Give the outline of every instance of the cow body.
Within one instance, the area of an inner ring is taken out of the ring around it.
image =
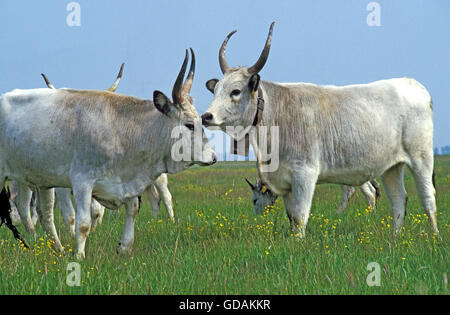
[[[340,87],[328,86],[323,87],[309,84],[282,84],[261,82],[260,86],[266,96],[266,110],[261,125],[270,126],[278,126],[280,130],[279,149],[279,168],[273,172],[262,172],[262,163],[257,164],[262,181],[275,193],[284,197],[294,230],[302,236],[308,219],[315,184],[328,183],[357,186],[381,176],[393,209],[394,229],[399,232],[403,224],[406,208],[406,193],[403,182],[403,165],[408,165],[414,174],[423,203],[430,215],[432,221],[433,229],[436,233],[434,189],[431,183],[433,168],[433,157],[432,144],[433,130],[431,97],[423,86],[413,79],[403,78],[373,82],[369,84]],[[256,131],[252,139],[253,144],[258,142]]]
[[[170,134],[165,119],[150,102],[102,91],[89,91],[37,89],[35,90],[18,90],[2,95],[0,111],[0,145],[2,149],[0,156],[3,173],[8,176],[32,187],[71,187],[72,183],[82,176],[94,180],[93,195],[110,208],[116,208],[129,198],[142,194],[151,182],[167,169],[167,154],[170,148],[162,152],[159,147],[149,146],[150,138],[155,146],[165,141],[170,141]],[[147,126],[160,127],[158,136],[152,135]],[[123,105],[128,100],[134,102],[129,106]]]
[[[423,142],[425,136],[428,141],[433,132],[431,99],[427,91],[415,80],[406,78],[380,81],[364,85],[357,85],[341,87],[329,86],[318,86],[310,84],[283,84],[260,82],[266,98],[267,114],[263,116],[262,125],[280,127],[280,168],[274,172],[261,173],[262,178],[276,194],[284,195],[291,190],[291,179],[295,171],[304,168],[305,175],[310,173],[317,177],[317,183],[331,183],[355,186],[359,186],[368,181],[382,175],[385,171],[400,163],[411,164],[415,157],[410,155],[420,148],[420,152],[427,152],[433,146],[430,141]]]
[[[151,124],[164,125],[164,118],[153,108],[151,101],[143,101],[102,91],[90,91],[37,89],[35,90],[17,90],[3,95],[1,101],[0,123],[2,128],[0,132],[0,146],[11,148],[1,153],[2,165],[12,178],[19,176],[23,182],[31,186],[52,187],[70,187],[71,178],[79,173],[87,173],[92,177],[97,178],[95,190],[104,199],[117,204],[138,190],[145,190],[145,184],[139,185],[140,181],[147,181],[159,170],[147,171],[149,167],[142,155],[153,157],[156,150],[145,146],[145,137],[152,138],[145,126]],[[142,174],[137,175],[138,180],[127,182],[134,173],[129,171],[129,166],[137,162],[144,167]],[[120,103],[128,100],[134,101],[133,105],[122,108]],[[163,128],[161,137],[169,138],[168,131]],[[103,164],[104,160],[108,160],[108,164]],[[130,141],[123,141],[128,136]],[[45,129],[49,125],[54,128]],[[112,169],[117,170],[110,175]],[[117,129],[114,125],[122,126]]]

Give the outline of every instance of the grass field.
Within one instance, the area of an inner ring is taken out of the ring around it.
[[[175,223],[170,222],[163,205],[158,218],[152,218],[149,203],[145,200],[136,221],[134,250],[132,256],[118,256],[115,251],[124,225],[124,208],[116,215],[105,214],[102,224],[89,236],[86,247],[86,259],[81,262],[81,285],[71,287],[66,284],[67,264],[75,260],[73,256],[74,241],[70,238],[60,215],[56,210],[56,222],[61,240],[66,249],[66,255],[55,254],[49,247],[50,241],[44,238],[34,240],[26,236],[26,240],[32,245],[32,250],[24,250],[13,238],[11,232],[4,227],[0,228],[0,294],[449,294],[446,281],[449,274],[450,156],[437,157],[435,162],[439,237],[434,236],[419,201],[411,174],[406,170],[405,184],[409,195],[408,210],[403,232],[395,240],[392,236],[389,204],[383,190],[376,211],[368,210],[365,198],[358,191],[342,216],[335,213],[340,201],[340,187],[336,185],[317,185],[305,239],[300,241],[290,235],[288,222],[281,199],[263,216],[253,216],[251,209],[250,190],[243,177],[256,178],[255,162],[223,162],[207,168],[196,167],[179,174],[169,176],[170,188],[174,198]],[[372,271],[366,268],[371,261],[380,265],[380,286],[369,286],[365,280]],[[23,225],[17,228],[25,234]]]

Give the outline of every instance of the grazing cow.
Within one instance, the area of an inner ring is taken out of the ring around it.
[[[276,195],[282,195],[294,234],[303,237],[309,216],[315,184],[330,183],[353,186],[359,186],[380,176],[392,209],[393,228],[396,233],[401,230],[404,221],[407,199],[403,178],[405,164],[412,171],[420,199],[429,216],[433,232],[437,233],[435,191],[432,183],[433,165],[433,141],[432,100],[426,89],[414,79],[402,78],[377,81],[372,83],[343,86],[323,86],[307,83],[278,83],[260,80],[260,72],[267,60],[270,50],[273,27],[272,23],[264,49],[257,62],[252,67],[230,68],[226,62],[225,49],[228,41],[235,31],[227,36],[219,50],[219,64],[224,75],[221,80],[213,79],[206,83],[208,89],[214,91],[214,98],[206,112],[202,116],[203,125],[210,127],[216,126],[234,135],[227,126],[241,126],[246,130],[256,155],[259,177]],[[265,145],[269,148],[278,146],[278,167],[271,169],[270,164],[261,148]],[[278,127],[278,137],[272,138],[272,132],[261,126]],[[265,136],[267,143],[258,142]]]
[[[134,240],[134,224],[139,205],[138,197],[163,173],[177,173],[195,164],[204,166],[214,164],[217,158],[200,126],[200,118],[193,105],[193,100],[189,95],[194,75],[195,61],[192,49],[191,69],[183,85],[183,80],[189,57],[188,50],[172,92],[173,102],[161,91],[154,91],[152,101],[105,91],[94,91],[63,89],[48,89],[16,90],[0,95],[0,178],[2,187],[7,177],[37,189],[39,220],[45,231],[55,239],[55,248],[63,250],[53,222],[53,198],[50,192],[51,187],[72,188],[76,209],[76,256],[80,259],[85,258],[85,243],[91,227],[90,205],[92,197],[108,208],[115,209],[124,204],[126,208],[126,221],[118,251],[127,253],[131,251]],[[183,158],[174,157],[173,146],[184,152]]]
[[[263,184],[262,184],[260,180],[257,180],[256,184],[252,184],[246,177],[245,179],[252,191],[252,195],[253,211],[256,214],[260,214],[264,211],[267,206],[272,206],[275,202],[278,196],[275,194]],[[361,186],[359,188],[366,198],[368,202],[371,209],[375,209],[376,205],[376,200],[379,196],[379,183],[375,180],[367,182]],[[348,206],[351,198],[355,194],[356,189],[352,186],[341,185],[342,191],[343,191],[341,203],[337,211],[338,213],[342,213],[344,209]]]
[[[258,179],[254,185],[246,178],[245,179],[246,181],[251,188],[252,192],[252,196],[253,212],[256,214],[262,214],[265,210],[267,206],[273,206],[276,201],[278,197],[277,195],[273,193],[270,189],[259,180]]]

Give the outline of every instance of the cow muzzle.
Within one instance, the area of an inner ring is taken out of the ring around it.
[[[205,113],[201,116],[202,120],[202,124],[207,127],[210,126],[213,120],[213,118],[214,118],[212,113],[208,112]]]

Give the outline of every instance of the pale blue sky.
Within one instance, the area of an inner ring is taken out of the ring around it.
[[[81,12],[81,27],[68,27],[66,6],[70,1],[54,0],[50,1],[0,1],[0,93],[17,88],[30,88],[45,87],[39,73],[45,72],[56,87],[70,87],[84,89],[104,89],[112,83],[121,63],[126,62],[124,76],[117,92],[151,99],[153,90],[158,89],[170,95],[172,86],[184,56],[185,48],[193,47],[197,57],[196,75],[191,93],[196,100],[196,106],[200,114],[206,110],[213,96],[203,86],[208,79],[221,76],[218,60],[218,49],[225,36],[233,29],[239,30],[229,42],[227,51],[228,61],[230,65],[252,65],[261,52],[271,22],[276,21],[269,60],[260,74],[264,80],[283,82],[305,82],[341,85],[367,82],[394,77],[413,77],[422,83],[430,92],[434,101],[435,145],[440,147],[450,143],[450,1],[411,0],[377,1],[381,7],[381,27],[369,27],[366,22],[368,0],[316,1],[265,1],[230,0],[226,1],[148,1],[80,0]]]

